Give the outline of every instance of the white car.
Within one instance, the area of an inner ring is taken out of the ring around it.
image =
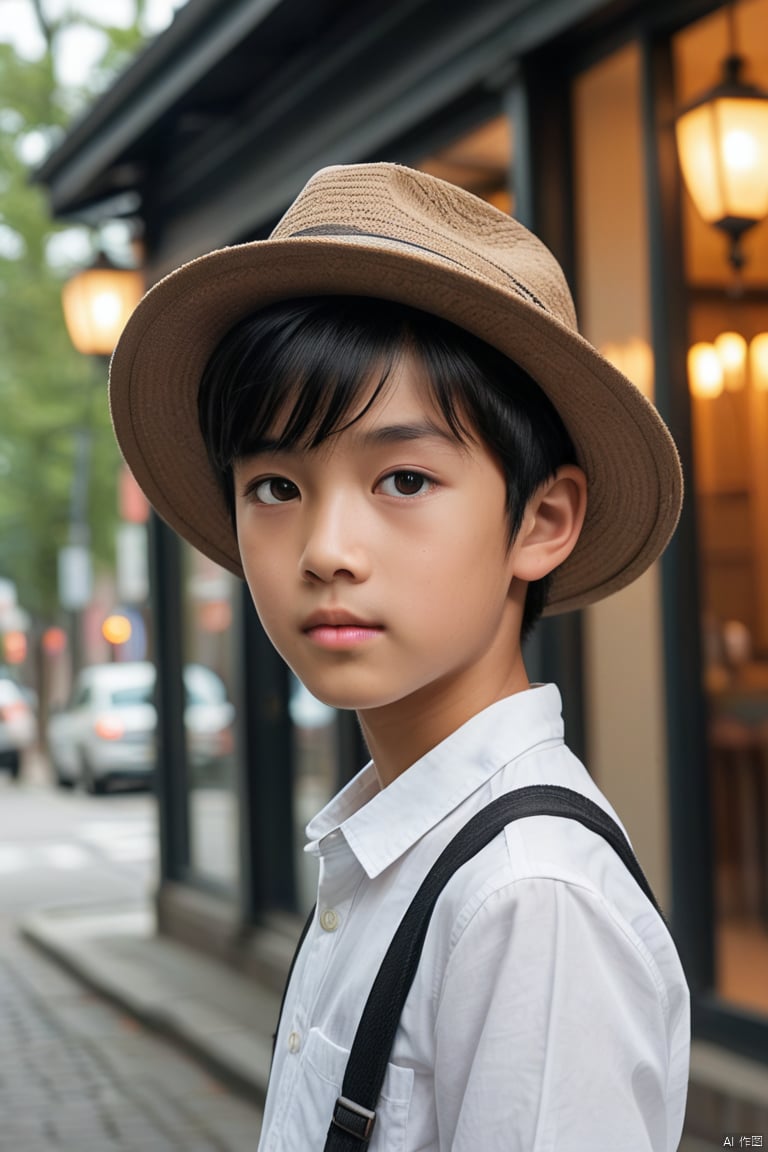
[[[84,668],[77,677],[69,704],[65,709],[51,713],[48,726],[48,742],[53,770],[60,786],[71,786],[78,782],[90,793],[102,792],[108,779],[118,776],[149,780],[155,766],[155,734],[157,718],[153,700],[155,680],[155,666],[147,662],[95,665]]]
[[[0,674],[0,767],[8,770],[13,779],[17,779],[20,771],[21,753],[35,741],[35,718],[27,700],[15,681]]]
[[[155,770],[157,714],[154,703],[156,671],[152,662],[97,664],[83,669],[76,680],[71,701],[65,710],[52,714],[49,721],[48,740],[52,766],[58,783],[62,788],[79,784],[90,793],[103,792],[111,780],[150,781]],[[185,720],[192,762],[231,750],[234,709],[227,699],[224,684],[216,674],[201,665],[187,665],[184,670],[186,699]]]

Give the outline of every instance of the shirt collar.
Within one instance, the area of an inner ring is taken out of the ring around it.
[[[544,742],[564,739],[560,692],[554,685],[541,685],[502,699],[477,714],[405,771],[385,789],[381,789],[371,762],[307,825],[307,852],[322,853],[321,840],[338,829],[370,878],[377,876],[504,766]]]

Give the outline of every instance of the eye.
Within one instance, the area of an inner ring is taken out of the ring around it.
[[[428,477],[418,472],[409,470],[401,470],[393,473],[383,479],[379,486],[385,494],[397,497],[411,497],[424,495],[435,484]]]
[[[294,483],[282,477],[270,477],[248,485],[246,492],[246,496],[253,498],[260,503],[271,505],[293,501],[299,494],[298,489]]]

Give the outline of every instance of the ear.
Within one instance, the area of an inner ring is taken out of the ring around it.
[[[583,470],[575,465],[567,465],[560,468],[553,478],[540,487],[528,503],[514,547],[515,556],[514,574],[518,579],[530,582],[540,579],[558,567],[571,553],[577,542],[585,517],[587,498],[587,482]]]

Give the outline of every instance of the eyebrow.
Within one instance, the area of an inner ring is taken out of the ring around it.
[[[395,424],[378,427],[361,434],[360,438],[364,445],[377,445],[411,441],[423,439],[436,439],[448,442],[455,446],[457,440],[450,432],[429,420],[406,424]]]
[[[428,439],[444,441],[455,447],[459,444],[457,438],[446,429],[428,419],[411,423],[402,423],[380,426],[358,434],[357,438],[364,447],[370,447]],[[280,448],[279,439],[275,438],[262,437],[252,444],[243,455],[252,456],[263,454],[280,454],[307,450],[295,448],[288,449]]]

